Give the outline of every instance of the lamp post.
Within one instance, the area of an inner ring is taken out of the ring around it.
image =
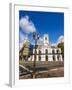
[[[35,51],[34,58],[33,71],[33,78],[35,78],[35,74],[36,70],[35,72],[36,62],[36,50],[37,40],[39,39],[39,35],[35,32],[33,32],[33,38],[35,41]]]

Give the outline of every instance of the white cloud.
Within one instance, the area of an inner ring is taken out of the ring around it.
[[[21,18],[19,24],[22,30],[26,33],[35,32],[36,30],[36,29],[32,21],[29,20],[29,16],[24,16],[26,17]]]
[[[64,42],[64,36],[62,34],[58,39],[57,44],[58,44],[62,42]]]
[[[52,43],[51,46],[57,46],[59,43],[64,42],[64,36],[62,35],[60,36],[59,37],[56,43]]]
[[[23,42],[22,42],[20,43],[19,44],[19,49],[20,51],[23,45]]]
[[[21,36],[22,41],[21,39],[21,42],[19,44],[19,51],[23,46],[23,45],[27,40],[29,42],[27,35],[23,36],[25,37]]]
[[[19,32],[19,39],[21,43],[23,41],[25,37],[23,33],[21,32]]]
[[[52,43],[51,46],[55,46],[56,48],[57,44],[56,43]]]

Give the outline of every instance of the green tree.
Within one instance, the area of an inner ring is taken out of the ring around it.
[[[61,51],[63,59],[64,59],[64,43],[62,43],[64,42],[60,43],[56,46],[62,49],[61,50]]]

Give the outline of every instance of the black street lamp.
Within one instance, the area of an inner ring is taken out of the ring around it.
[[[35,51],[34,58],[33,71],[33,78],[35,78],[35,74],[36,70],[35,72],[36,62],[36,50],[37,40],[39,39],[39,35],[35,32],[33,32],[33,38],[35,41]]]

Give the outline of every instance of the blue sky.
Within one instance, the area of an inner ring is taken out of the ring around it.
[[[64,36],[64,13],[59,12],[61,13],[57,12],[45,12],[31,11],[19,11],[19,20],[22,20],[20,19],[26,16],[28,16],[30,22],[31,21],[32,22],[35,28],[37,33],[38,33],[40,37],[43,37],[44,34],[48,34],[49,35],[49,39],[51,43],[56,43],[58,39],[60,36]],[[23,29],[19,27],[19,37],[20,35],[19,40],[21,42],[26,33],[25,34],[24,30],[21,30]],[[28,37],[31,43],[32,41],[33,43],[32,34],[33,33],[30,33],[29,32]]]

